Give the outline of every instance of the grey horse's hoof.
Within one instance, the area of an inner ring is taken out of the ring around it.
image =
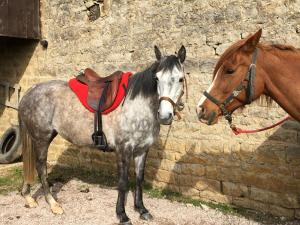
[[[126,222],[120,222],[119,225],[133,225],[130,220]]]
[[[148,212],[146,213],[144,213],[140,215],[140,217],[141,219],[145,220],[149,221],[147,220],[152,220],[153,218],[153,216]]]

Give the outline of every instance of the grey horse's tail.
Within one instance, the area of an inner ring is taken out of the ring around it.
[[[35,167],[36,161],[35,152],[33,146],[33,142],[31,136],[30,136],[26,127],[19,119],[20,124],[20,128],[22,141],[22,150],[23,166],[23,170],[24,182],[28,183],[26,184],[30,184],[34,183],[35,179]]]

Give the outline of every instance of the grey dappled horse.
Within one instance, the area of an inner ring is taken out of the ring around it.
[[[132,156],[135,162],[136,184],[134,203],[135,209],[139,212],[142,219],[148,220],[153,217],[144,206],[142,196],[142,184],[144,177],[145,160],[150,146],[157,140],[161,124],[170,125],[183,92],[184,86],[184,75],[183,64],[186,54],[185,46],[181,47],[177,55],[163,56],[155,45],[155,53],[157,60],[147,70],[135,74],[130,77],[127,95],[122,106],[107,115],[103,115],[103,130],[106,134],[109,147],[115,149],[117,159],[119,180],[118,185],[118,198],[116,208],[116,212],[121,224],[132,224],[125,213],[125,197],[128,184],[128,173]],[[56,214],[62,214],[63,210],[50,193],[47,177],[47,170],[46,166],[48,147],[57,134],[72,143],[79,146],[92,146],[93,142],[91,136],[94,126],[94,115],[83,106],[69,87],[67,82],[55,80],[34,85],[24,96],[19,104],[19,120],[22,136],[24,171],[24,181],[22,192],[28,207],[37,207],[37,202],[30,196],[30,186],[34,180],[34,170],[36,169],[43,188],[46,200],[50,205],[52,212]]]

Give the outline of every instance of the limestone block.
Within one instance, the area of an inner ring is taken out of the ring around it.
[[[230,204],[232,202],[232,198],[231,196],[227,196],[222,194],[221,193],[209,190],[205,190],[200,192],[200,198],[207,200],[223,203]]]
[[[296,179],[300,179],[300,168],[296,167],[297,168],[293,168],[293,175]]]
[[[180,161],[180,162],[184,163],[199,164],[204,165],[206,161],[207,163],[207,158],[205,156],[198,154],[188,154],[183,156],[181,155],[177,155],[179,156],[178,160],[177,158],[175,159]]]
[[[219,179],[219,174],[218,167],[214,165],[210,166],[206,166],[205,169],[205,176],[210,179],[215,179],[215,180]]]
[[[275,205],[273,205],[271,204],[269,209],[269,213],[271,213],[273,215],[278,216],[282,216],[290,219],[293,218],[294,218],[295,214],[295,210],[293,209],[289,209]]]
[[[298,201],[298,196],[297,194],[283,193],[279,193],[267,191],[259,188],[253,187],[251,187],[250,196],[249,196],[251,199],[259,201],[276,205],[281,206],[287,208],[299,208],[300,206],[299,202]]]
[[[231,167],[233,168],[223,168],[217,171],[219,171],[218,178],[224,181],[229,181],[235,183],[242,183],[242,179],[243,179],[242,175],[243,173],[241,169],[236,167]],[[244,182],[243,184],[245,184]]]
[[[287,163],[289,163],[291,165],[295,166],[299,166],[300,164],[299,146],[300,145],[290,145],[287,149],[286,153],[287,153],[286,159]]]
[[[158,181],[168,183],[170,179],[170,175],[171,175],[169,171],[158,169],[160,170],[157,170],[156,174],[156,178]]]
[[[264,212],[268,212],[269,210],[269,205],[261,202],[252,200],[245,198],[233,198],[233,204],[246,208],[252,209]]]
[[[176,176],[178,184],[181,186],[193,186],[194,184],[194,182],[195,178],[193,176],[189,175],[182,175],[180,174]]]
[[[205,173],[205,167],[203,165],[197,164],[181,164],[181,173],[184,174],[188,174],[198,176],[203,176]]]
[[[182,193],[183,196],[194,197],[199,197],[199,190],[196,190],[198,189],[182,186],[181,185],[179,189],[180,193]]]
[[[216,180],[209,179],[203,178],[195,178],[194,183],[195,183],[194,186],[195,188],[201,191],[206,190],[208,190],[221,193],[221,186],[220,181]]]
[[[249,192],[248,187],[242,184],[238,183],[226,182],[222,182],[222,188],[223,192],[225,195],[229,195],[231,196],[244,198],[245,197],[249,197]]]
[[[175,164],[173,164],[175,163],[169,160],[163,159],[162,161],[161,159],[160,168],[164,170],[171,171],[173,170]]]
[[[300,219],[300,209],[296,209],[295,212],[295,217],[296,219]]]
[[[275,174],[265,175],[260,175],[260,174],[244,172],[243,174],[240,174],[242,183],[248,185],[253,186],[275,192],[280,192],[280,193],[284,192],[296,194],[299,193],[300,183],[300,181],[291,177],[287,177],[282,175]]]

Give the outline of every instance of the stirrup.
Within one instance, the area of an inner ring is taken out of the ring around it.
[[[99,149],[103,151],[109,150],[108,149],[108,145],[106,137],[104,133],[102,132],[95,132],[94,134],[93,132],[92,138],[94,146]]]

